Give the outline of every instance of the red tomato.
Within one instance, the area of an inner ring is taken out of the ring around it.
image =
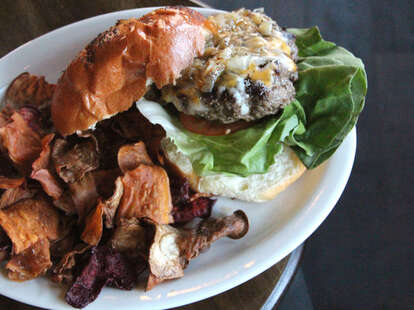
[[[217,136],[229,134],[245,128],[249,127],[254,124],[254,122],[238,121],[233,123],[227,124],[220,123],[219,121],[210,121],[190,115],[180,113],[180,120],[183,126],[188,130],[195,133],[208,136]]]

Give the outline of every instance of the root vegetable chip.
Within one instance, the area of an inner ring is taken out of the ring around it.
[[[141,163],[149,165],[152,165],[153,163],[146,150],[146,148],[143,142],[139,142],[134,144],[125,145],[120,148],[118,152],[118,164],[123,173],[125,173],[130,170],[133,170],[138,167]]]
[[[103,226],[104,222],[103,217],[105,217],[105,225],[108,229],[113,227],[113,220],[123,194],[123,187],[122,182],[120,177],[118,177],[115,182],[115,187],[113,195],[109,198],[103,201],[100,199],[98,199],[98,203],[94,210],[85,220],[85,226],[81,238],[83,241],[93,246],[98,244],[101,238],[103,231]]]
[[[146,229],[141,225],[139,220],[135,218],[128,219],[122,219],[116,228],[110,240],[109,241],[109,245],[115,250],[119,252],[124,253],[129,257],[136,257],[139,255],[146,256],[148,250]]]
[[[38,190],[39,189],[29,188],[27,186],[21,185],[21,186],[14,188],[7,189],[7,190],[2,193],[0,200],[0,209],[2,209],[12,205],[17,202],[21,200],[34,197]]]
[[[90,215],[86,217],[85,222],[85,226],[81,236],[82,241],[90,245],[94,246],[98,245],[99,242],[102,236],[103,228],[103,212],[104,204],[101,202],[99,202],[95,209]]]
[[[146,289],[149,290],[153,288],[156,284],[168,279],[181,278],[184,274],[184,269],[185,265],[183,260],[180,255],[180,248],[179,246],[183,231],[181,231],[169,225],[155,225],[155,233],[153,242],[150,248],[149,259],[150,274]]]
[[[0,129],[0,136],[4,146],[7,150],[10,158],[19,170],[26,173],[30,171],[32,163],[39,155],[42,150],[42,146],[40,137],[26,122],[22,116],[18,112],[14,112],[11,117],[12,121]]]
[[[9,105],[14,107],[18,107],[27,104],[32,104],[36,106],[41,106],[49,103],[53,95],[56,85],[47,83],[42,75],[41,77],[33,75],[27,72],[24,72],[15,78],[7,89],[5,97],[5,103]]]
[[[243,211],[237,210],[232,215],[221,218],[210,218],[203,221],[194,229],[178,229],[168,225],[159,225],[155,224],[155,233],[153,242],[150,248],[149,257],[150,274],[148,280],[146,290],[150,290],[156,285],[164,280],[182,277],[184,268],[186,267],[189,261],[197,256],[204,250],[209,247],[211,243],[223,237],[228,237],[234,239],[238,239],[242,237],[247,233],[249,224],[247,217]]]
[[[82,178],[75,182],[69,184],[70,193],[80,221],[96,206],[97,201],[100,196],[98,192],[96,181],[92,173],[86,173]]]
[[[68,215],[76,214],[77,210],[70,191],[66,189],[62,194],[59,199],[53,201],[53,205],[63,211]]]
[[[16,188],[23,184],[25,180],[25,178],[24,177],[20,178],[9,178],[2,176],[0,176],[0,189],[9,189]]]
[[[72,249],[66,252],[62,257],[53,270],[53,280],[60,283],[66,280],[70,283],[73,278],[73,269],[78,261],[78,257],[87,251],[92,246],[82,243],[78,243],[80,244],[75,245]]]
[[[60,220],[58,211],[51,204],[41,197],[34,198],[22,200],[7,208],[0,211],[0,224],[11,240],[13,244],[13,253],[18,254],[30,247],[42,239],[55,240],[59,238],[61,230]]]
[[[121,289],[130,290],[135,286],[139,273],[143,271],[145,265],[141,262],[133,264],[123,255],[104,245],[99,247],[93,247],[90,252],[84,254],[83,261],[84,266],[72,285],[68,290],[65,297],[67,303],[76,308],[82,308],[97,298],[102,288],[106,285]]]
[[[105,216],[105,227],[108,228],[112,228],[113,226],[114,218],[124,192],[123,185],[122,181],[120,177],[118,177],[115,182],[115,189],[113,195],[102,203],[104,204],[103,212]]]
[[[212,208],[216,201],[212,199],[205,197],[201,197],[181,204],[177,206],[174,206],[173,211],[174,223],[184,223],[190,221],[196,217],[200,217],[205,218],[210,216]]]
[[[136,169],[126,172],[122,179],[124,191],[120,205],[117,212],[117,223],[122,218],[148,218],[159,224],[165,224],[172,223],[173,219],[171,213],[172,207],[168,176],[164,169],[158,166],[140,164]]]
[[[45,273],[51,267],[52,263],[50,259],[50,247],[48,239],[41,239],[34,244],[20,253],[13,255],[9,261],[6,265],[6,267],[8,270],[8,275],[9,279],[17,281],[24,281],[28,280],[33,279]]]
[[[59,183],[54,169],[51,164],[50,157],[51,153],[51,149],[50,144],[54,138],[55,134],[49,134],[42,139],[42,150],[38,158],[34,161],[32,165],[32,169],[31,178],[37,180],[41,184],[44,191],[51,197],[55,200],[59,199],[63,193],[63,188]]]
[[[92,138],[84,138],[74,144],[74,145],[63,139],[57,139],[52,151],[52,158],[58,175],[67,183],[72,183],[80,179],[88,172],[95,170],[99,165],[99,159],[96,140]]]

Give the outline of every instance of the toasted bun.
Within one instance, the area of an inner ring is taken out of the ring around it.
[[[151,83],[155,83],[158,88],[174,82],[179,76],[181,71],[190,65],[195,57],[203,53],[205,41],[203,28],[207,26],[205,17],[190,9],[170,7],[156,10],[138,19],[121,20],[107,31],[101,34],[79,53],[59,79],[53,98],[51,109],[53,121],[56,129],[64,136],[71,134],[78,130],[85,130],[93,126],[99,121],[126,110],[137,100],[143,96]]]
[[[177,148],[173,142],[169,139],[163,139],[161,145],[165,155],[171,164],[172,162],[178,170],[189,180],[191,187],[194,191],[220,196],[235,198],[242,200],[256,202],[261,202],[273,199],[279,193],[285,189],[302,175],[306,169],[303,164],[293,151],[289,147],[285,146],[280,154],[276,155],[275,162],[266,174],[254,174],[247,177],[243,177],[234,175],[217,174],[200,177],[194,173],[190,160],[182,153]]]

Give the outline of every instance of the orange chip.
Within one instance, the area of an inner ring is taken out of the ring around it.
[[[120,148],[118,152],[118,164],[123,173],[136,168],[142,163],[143,164],[151,165],[153,163],[147,152],[144,142],[137,142],[139,143],[125,145]]]
[[[0,211],[0,224],[11,240],[13,244],[13,253],[18,254],[32,246],[41,239],[55,240],[59,238],[60,232],[60,221],[58,211],[43,198],[37,198],[22,200],[11,206]]]
[[[26,122],[21,114],[14,112],[11,117],[12,121],[0,129],[0,136],[4,146],[7,150],[10,158],[15,163],[18,168],[24,172],[30,171],[32,163],[39,155],[42,150],[42,145],[40,137]]]
[[[20,178],[9,178],[2,176],[0,176],[0,189],[9,189],[16,188],[23,184],[25,180],[25,178],[24,177]]]
[[[50,259],[50,247],[48,239],[41,239],[30,247],[26,249],[19,254],[13,255],[12,257],[6,265],[6,267],[8,270],[8,278],[15,281],[24,281],[32,279],[37,277],[43,274],[51,267],[52,263]]]
[[[98,244],[101,238],[103,230],[103,217],[102,219],[103,213],[104,204],[100,201],[93,212],[88,216],[86,217],[85,222],[85,227],[82,233],[81,238],[84,242],[90,245],[94,246]]]
[[[126,172],[122,179],[124,190],[123,196],[117,214],[117,223],[122,218],[148,218],[159,224],[167,224],[173,222],[171,214],[172,206],[168,175],[162,167],[150,165],[140,164],[136,169]]]

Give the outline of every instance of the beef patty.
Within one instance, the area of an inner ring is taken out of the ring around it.
[[[240,120],[252,121],[276,113],[295,98],[295,91],[293,83],[298,77],[296,64],[297,56],[297,49],[294,36],[280,28],[277,23],[259,11],[251,11],[243,9],[234,12],[219,14],[208,19],[217,30],[207,34],[206,48],[203,56],[195,59],[192,66],[185,71],[175,85],[169,86],[162,89],[162,99],[175,105],[177,109],[183,113],[202,117],[209,120],[218,120],[224,123],[230,123]]]

